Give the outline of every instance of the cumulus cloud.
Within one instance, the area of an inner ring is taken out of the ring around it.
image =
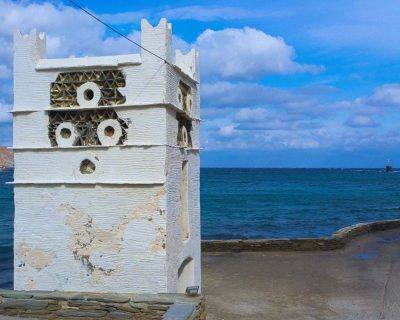
[[[253,83],[233,83],[224,81],[204,85],[203,106],[209,106],[202,110],[210,110],[208,117],[212,117],[211,121],[203,124],[203,134],[206,138],[205,148],[210,150],[230,148],[239,149],[249,149],[253,148],[266,149],[300,148],[344,148],[350,150],[380,146],[386,138],[392,146],[400,142],[399,135],[392,135],[396,130],[396,113],[391,121],[384,121],[379,125],[371,115],[360,114],[359,110],[370,108],[366,103],[385,105],[397,107],[397,85],[384,85],[376,88],[371,95],[353,100],[330,101],[322,102],[317,90],[298,88],[294,90],[272,88]],[[384,117],[385,113],[378,114],[374,113],[375,118]],[[356,127],[363,130],[351,130]],[[217,123],[223,123],[222,127]]]
[[[307,131],[303,131],[299,132],[282,130],[257,130],[251,131],[241,130],[237,128],[228,128],[224,127],[219,130],[217,135],[204,131],[205,136],[204,145],[207,150],[232,149],[252,149],[256,148],[261,150],[284,149],[292,148],[301,149],[316,148],[321,146],[321,138],[317,132],[312,133]],[[228,132],[221,132],[221,129],[225,130]]]
[[[217,31],[208,29],[201,34],[196,40],[195,45],[201,52],[202,74],[206,76],[229,78],[252,79],[269,74],[288,74],[302,72],[319,72],[324,69],[319,66],[296,63],[294,50],[291,46],[287,45],[282,37],[274,37],[254,28],[245,27],[242,29],[236,29],[230,28]]]
[[[393,84],[386,84],[375,89],[372,95],[365,99],[359,99],[358,101],[359,103],[373,106],[386,107],[400,107],[400,84],[397,83]]]
[[[235,107],[240,108],[249,105],[253,106],[288,103],[289,104],[298,101],[293,93],[288,90],[279,89],[251,82],[243,82],[235,83],[224,81],[217,81],[215,82],[206,82],[202,87],[202,93],[204,102],[206,106],[219,107]]]
[[[220,128],[218,132],[220,136],[227,137],[231,137],[238,133],[237,132],[234,125],[228,125]]]
[[[270,113],[264,108],[241,108],[235,115],[235,120],[240,121],[245,121],[243,122],[250,121],[250,122],[257,121],[265,121]]]
[[[282,130],[286,131],[299,130],[310,130],[322,128],[323,126],[322,122],[311,121],[302,116],[294,116],[280,110],[267,109],[258,107],[256,108],[242,108],[234,115],[233,119],[237,125],[235,129],[239,130],[254,131],[263,130],[267,131],[274,130]]]
[[[12,117],[10,112],[12,107],[10,104],[6,104],[4,101],[0,101],[0,123],[7,122],[9,122],[10,121]]]
[[[208,6],[197,6],[187,6],[168,9],[162,11],[157,14],[160,16],[164,16],[171,19],[186,20],[194,20],[208,22],[208,21],[223,20],[231,20],[251,18],[257,18],[266,16],[267,14],[263,12],[252,10],[248,10],[241,8],[236,7]]]
[[[370,117],[362,115],[355,115],[351,117],[345,122],[345,125],[350,126],[348,127],[359,128],[372,127],[376,127],[377,125]]]
[[[40,3],[14,2],[4,0],[0,0],[0,6],[2,9],[0,12],[0,38],[4,47],[0,51],[1,56],[8,65],[11,65],[12,53],[12,36],[14,30],[20,29],[22,33],[26,33],[34,28],[47,33],[47,52],[50,57],[64,57],[70,55],[94,55],[121,54],[136,51],[138,49],[125,40],[119,37],[106,36],[106,31],[104,26],[89,17],[80,11],[62,4],[58,5],[46,2]],[[137,31],[129,35],[137,38]]]
[[[194,5],[192,6],[184,6],[168,8],[154,8],[151,10],[145,10],[131,11],[109,14],[101,14],[98,16],[107,23],[118,24],[127,24],[138,23],[142,17],[147,17],[152,21],[156,21],[163,17],[174,20],[188,20],[206,22],[222,20],[229,20],[250,19],[260,18],[268,16],[273,17],[278,17],[283,15],[284,13],[280,11],[270,11],[251,10],[238,7],[224,6],[209,6]]]
[[[352,102],[346,101],[323,101],[318,92],[314,90],[303,90],[302,88],[292,89],[284,89],[276,88],[252,82],[239,82],[235,83],[224,81],[219,81],[215,82],[202,84],[202,106],[216,108],[237,108],[250,107],[254,109],[258,107],[267,108],[278,108],[293,115],[302,114],[311,117],[315,117],[350,108]],[[260,114],[253,118],[258,118]],[[258,112],[263,112],[258,109]]]
[[[386,84],[376,87],[371,95],[357,98],[351,102],[351,108],[354,112],[354,114],[359,115],[373,116],[374,115],[383,115],[389,111],[388,109],[400,107],[400,83],[392,83],[390,84]]]
[[[11,75],[11,71],[6,65],[2,64],[0,64],[0,79],[6,79],[10,77]]]

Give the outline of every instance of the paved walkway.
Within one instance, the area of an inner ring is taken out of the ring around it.
[[[202,262],[203,272],[203,292],[206,296],[208,319],[247,320],[255,319],[310,320],[316,319],[331,320],[361,319],[366,320],[400,320],[400,229],[367,235],[355,240],[342,250],[326,252],[269,252],[247,253],[204,253]]]

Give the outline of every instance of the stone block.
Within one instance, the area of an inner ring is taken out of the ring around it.
[[[104,317],[107,313],[106,311],[98,310],[86,310],[68,309],[63,309],[65,310],[60,310],[55,313],[58,317],[76,317],[97,318]]]
[[[133,317],[133,315],[132,314],[128,312],[118,311],[113,311],[109,313],[108,316],[109,317],[112,319],[132,319]]]
[[[48,307],[48,303],[43,301],[36,300],[30,299],[16,299],[6,298],[1,302],[0,306],[4,308],[20,309],[35,310],[45,309]]]
[[[4,290],[2,290],[0,289],[0,296],[5,297],[3,298],[21,299],[28,299],[32,297],[34,295],[30,293],[25,291]]]
[[[185,320],[189,318],[195,310],[194,306],[189,304],[181,304],[175,303],[177,304],[172,305],[164,315],[162,319],[165,320]]]

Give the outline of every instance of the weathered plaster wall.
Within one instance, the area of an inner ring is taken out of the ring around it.
[[[186,151],[182,149],[168,148],[167,163],[181,163],[185,160],[188,160],[189,172],[189,239],[185,240],[182,233],[181,216],[181,203],[180,199],[182,171],[182,167],[172,165],[168,167],[167,181],[166,185],[167,193],[167,209],[168,213],[167,224],[167,253],[168,291],[176,293],[178,280],[178,269],[186,258],[192,258],[194,267],[194,283],[187,284],[188,286],[195,285],[201,286],[201,268],[200,264],[201,260],[200,251],[200,222],[199,185],[200,181],[199,164],[199,155],[197,151]]]
[[[15,181],[19,182],[40,183],[46,182],[50,183],[55,182],[88,182],[111,183],[163,183],[165,180],[165,160],[166,146],[154,146],[152,147],[123,147],[58,149],[60,148],[49,149],[16,151],[15,156],[15,164],[17,169],[14,176]],[[80,171],[80,164],[84,159],[89,159],[95,164],[96,168],[92,174],[82,174]],[[148,159],[151,159],[151,165],[149,165]],[[45,177],[42,172],[46,172]]]
[[[17,210],[15,221],[15,289],[95,291],[114,292],[166,292],[166,238],[166,198],[164,186],[61,186],[18,186],[15,190],[15,199]]]

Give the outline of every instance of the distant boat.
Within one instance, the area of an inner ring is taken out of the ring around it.
[[[389,159],[388,161],[385,168],[386,170],[386,172],[392,172],[393,170],[392,164],[391,166]]]

